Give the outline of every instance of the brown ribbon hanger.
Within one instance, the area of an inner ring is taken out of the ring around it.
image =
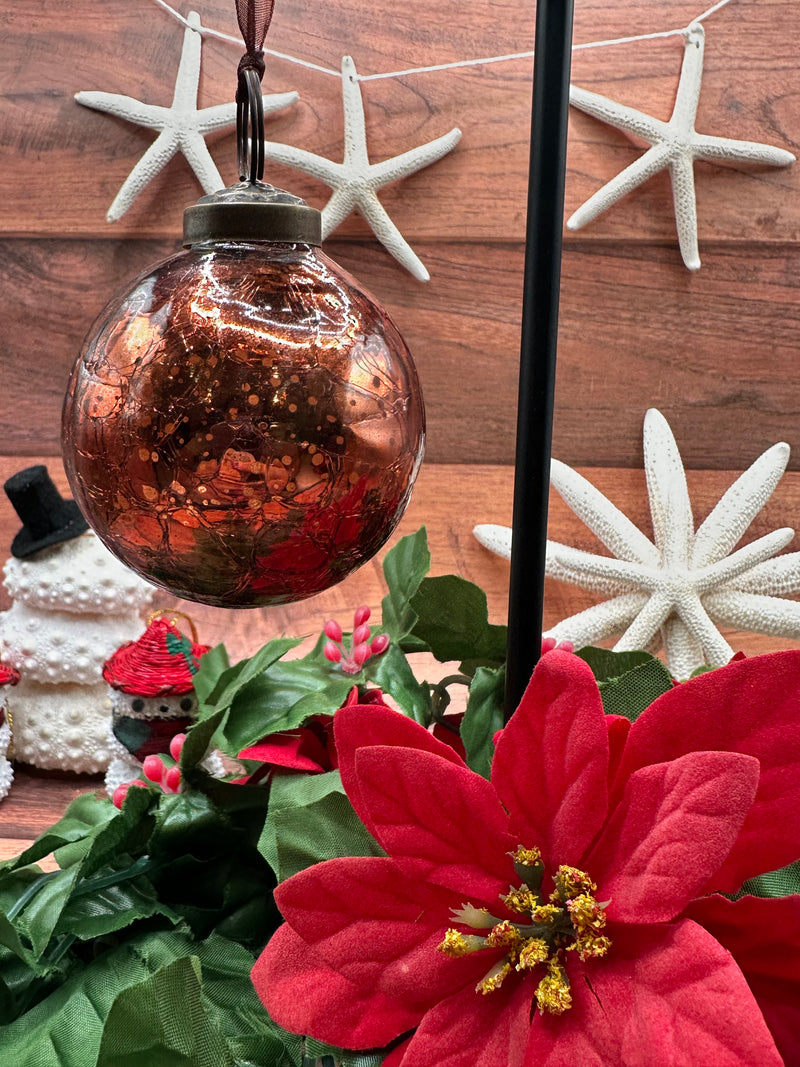
[[[263,178],[265,150],[264,117],[261,83],[265,70],[263,45],[273,14],[274,0],[236,0],[237,17],[246,50],[239,63],[236,97],[237,111],[237,155],[240,180],[255,183]]]

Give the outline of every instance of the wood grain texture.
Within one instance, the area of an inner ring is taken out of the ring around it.
[[[800,245],[712,246],[698,275],[675,274],[672,249],[640,243],[630,246],[599,242],[590,247],[570,248],[564,257],[560,347],[553,452],[567,463],[592,466],[633,466],[640,462],[642,417],[649,406],[659,407],[672,424],[688,467],[743,469],[763,450],[782,438],[794,447],[793,467],[800,468],[800,391],[787,384],[798,365],[800,322]],[[331,242],[331,252],[388,306],[416,357],[428,410],[428,460],[437,463],[513,463],[523,248],[518,243],[424,243],[418,246],[434,274],[428,286],[419,286],[373,243]],[[0,448],[7,454],[56,453],[60,447],[60,414],[68,374],[90,325],[112,293],[177,248],[174,241],[100,241],[13,239],[0,241],[0,290],[4,295],[3,339],[0,345]]]
[[[103,90],[166,106],[171,100],[183,28],[148,0],[109,0],[100,7],[91,0],[70,0],[69,4],[7,5],[1,17],[0,67],[4,72],[3,146],[16,160],[0,172],[0,232],[110,236],[103,214],[135,162],[153,140],[152,133],[74,103],[76,90]],[[372,159],[377,162],[460,126],[465,134],[459,149],[438,164],[385,191],[381,197],[403,233],[413,240],[522,238],[528,151],[531,60],[523,60],[366,83],[363,90]],[[457,19],[449,0],[429,0],[403,10],[389,0],[331,0],[322,8],[308,0],[284,0],[277,10],[268,43],[276,49],[339,70],[342,54],[351,54],[363,74],[529,50],[533,44],[534,5],[508,0],[459,3]],[[800,93],[794,85],[796,13],[793,0],[761,0],[726,9],[709,21],[704,82],[697,125],[700,131],[793,147],[800,131]],[[697,192],[702,240],[795,240],[800,230],[800,170],[711,166],[698,166]],[[666,119],[671,111],[683,53],[680,38],[575,53],[573,81]],[[342,152],[341,91],[336,78],[271,59],[266,83],[267,91],[299,90],[300,103],[268,119],[267,136],[339,160]],[[567,207],[569,213],[641,151],[623,135],[576,112],[571,119]],[[612,1],[577,5],[575,43],[681,27],[703,7],[695,2]],[[183,208],[201,193],[184,159],[175,159],[112,232],[126,236],[177,236]],[[675,242],[669,182],[663,174],[585,231],[584,241],[631,238]],[[207,38],[199,105],[210,106],[231,100],[238,52],[235,45]],[[299,173],[274,166],[270,175],[320,206],[327,200],[327,188]],[[235,34],[233,7],[227,0],[206,0],[201,9],[206,25]],[[223,132],[209,139],[224,181],[234,181],[234,136]],[[363,222],[351,218],[341,233],[366,234]]]

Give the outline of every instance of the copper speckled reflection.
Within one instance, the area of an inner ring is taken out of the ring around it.
[[[413,361],[396,327],[376,302],[326,256],[308,246],[216,244],[180,253],[142,277],[101,315],[73,371],[64,410],[65,464],[74,496],[102,541],[134,570],[181,597],[222,606],[255,606],[303,599],[339,581],[373,555],[387,539],[405,508],[422,454],[425,416]]]

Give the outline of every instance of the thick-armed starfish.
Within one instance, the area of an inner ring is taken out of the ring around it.
[[[669,121],[665,122],[599,95],[574,86],[570,87],[570,104],[604,122],[645,141],[652,145],[644,154],[595,193],[567,220],[567,227],[575,231],[590,222],[622,197],[663,169],[668,168],[672,184],[675,216],[680,248],[685,265],[692,271],[700,268],[694,176],[694,161],[759,163],[771,166],[786,166],[796,159],[791,152],[764,144],[700,134],[694,128],[702,77],[705,34],[701,23],[694,23],[686,30],[684,56],[674,109]]]
[[[556,624],[546,635],[582,646],[621,633],[614,650],[656,649],[663,643],[667,665],[674,677],[683,680],[701,665],[721,666],[731,658],[734,652],[716,627],[721,626],[795,638],[800,638],[800,602],[783,599],[800,591],[800,551],[775,557],[795,536],[790,527],[774,531],[737,550],[732,551],[776,487],[789,459],[789,446],[780,442],[765,452],[729,488],[696,532],[683,465],[669,425],[657,410],[649,410],[644,422],[644,460],[654,535],[652,542],[590,482],[561,462],[552,460],[551,482],[571,508],[613,554],[614,559],[548,541],[546,574],[611,598]],[[499,554],[510,556],[511,531],[502,526],[479,526],[474,531],[479,541]]]

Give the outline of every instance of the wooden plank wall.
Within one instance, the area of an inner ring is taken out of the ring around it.
[[[566,234],[554,453],[568,463],[594,468],[616,502],[645,521],[641,458],[641,421],[647,406],[658,406],[670,419],[688,466],[703,471],[739,471],[777,439],[800,445],[800,390],[794,384],[800,344],[800,164],[785,169],[697,164],[696,177],[702,269],[691,275],[678,255],[668,177],[662,172],[582,232]],[[154,138],[150,132],[74,103],[76,90],[106,90],[165,105],[171,100],[184,29],[151,0],[68,0],[16,5],[7,0],[0,15],[0,138],[4,147],[0,167],[0,454],[9,473],[37,456],[58,456],[60,409],[66,378],[90,323],[121,284],[178,247],[182,209],[202,193],[184,159],[174,158],[117,225],[106,224],[105,211],[133,165]],[[371,158],[379,161],[460,126],[464,137],[456,150],[437,164],[380,193],[386,208],[432,272],[428,285],[417,283],[376,243],[362,219],[350,218],[325,247],[388,305],[416,355],[428,407],[429,509],[414,519],[441,522],[441,542],[473,547],[467,520],[509,522],[528,145],[531,61],[523,60],[367,82],[363,89]],[[533,43],[534,4],[513,0],[421,0],[404,6],[386,0],[278,0],[269,43],[273,48],[334,69],[350,53],[362,75],[525,50]],[[698,130],[797,149],[800,133],[796,0],[734,0],[707,20],[706,66],[697,124]],[[684,49],[680,37],[575,52],[573,81],[665,119],[671,112]],[[299,103],[268,118],[267,136],[338,160],[342,152],[341,90],[338,79],[276,59],[269,62],[266,91],[298,90]],[[575,43],[677,28],[702,12],[702,0],[576,0]],[[566,201],[568,214],[642,151],[622,134],[574,111],[571,115]],[[209,106],[231,100],[239,52],[231,43],[205,39],[199,105]],[[299,173],[273,166],[268,177],[322,207],[328,190]],[[235,34],[232,0],[195,0],[206,25]],[[225,181],[234,180],[234,135],[221,132],[208,140]],[[584,606],[574,593],[557,592],[548,611],[552,619]],[[589,548],[592,540],[579,525],[557,517],[557,535]],[[492,583],[496,563],[483,554],[469,576]],[[795,483],[777,501],[779,526],[790,522]],[[465,508],[459,496],[479,483],[480,509]],[[474,469],[484,479],[456,481],[453,465]],[[719,480],[696,482],[710,488],[699,514],[713,503]],[[456,551],[447,561],[471,571]],[[790,463],[800,468],[800,446]]]
[[[790,387],[800,341],[797,238],[800,231],[800,168],[696,166],[702,270],[686,272],[677,253],[668,176],[662,173],[583,231],[566,237],[555,453],[569,463],[625,467],[639,463],[641,418],[647,406],[657,406],[669,417],[691,467],[736,469],[779,438],[794,443],[800,422],[800,389]],[[176,157],[119,224],[107,225],[104,211],[153,134],[73,102],[77,90],[98,89],[169,104],[182,40],[182,27],[151,0],[73,0],[15,5],[6,0],[1,19],[0,288],[3,316],[0,428],[3,453],[21,455],[58,451],[60,405],[66,376],[92,320],[121,283],[177,246],[182,208],[201,194],[187,164]],[[381,160],[460,126],[464,139],[446,159],[380,194],[389,212],[432,271],[431,283],[419,285],[374,243],[363,220],[352,218],[331,239],[328,251],[365,281],[391,309],[416,354],[429,409],[429,462],[506,463],[512,461],[531,61],[520,61],[368,82],[363,89],[372,159]],[[524,50],[532,46],[534,4],[513,0],[421,0],[410,6],[383,0],[278,0],[269,42],[276,49],[336,69],[347,52],[364,74]],[[736,0],[708,19],[705,71],[697,129],[794,148],[800,138],[800,88],[795,0]],[[679,37],[575,52],[573,81],[667,119],[674,98],[683,50]],[[273,59],[265,82],[269,91],[298,90],[299,104],[268,118],[267,136],[340,160],[342,149],[341,93],[338,79]],[[704,0],[576,0],[575,43],[679,27],[701,12]],[[623,134],[572,111],[566,200],[569,213],[640,152]],[[231,44],[206,38],[200,94],[201,107],[231,100],[238,50]],[[274,166],[270,176],[321,207],[328,191],[309,177]],[[196,0],[206,25],[235,34],[233,0]],[[234,136],[213,135],[212,151],[225,181],[234,178]]]

